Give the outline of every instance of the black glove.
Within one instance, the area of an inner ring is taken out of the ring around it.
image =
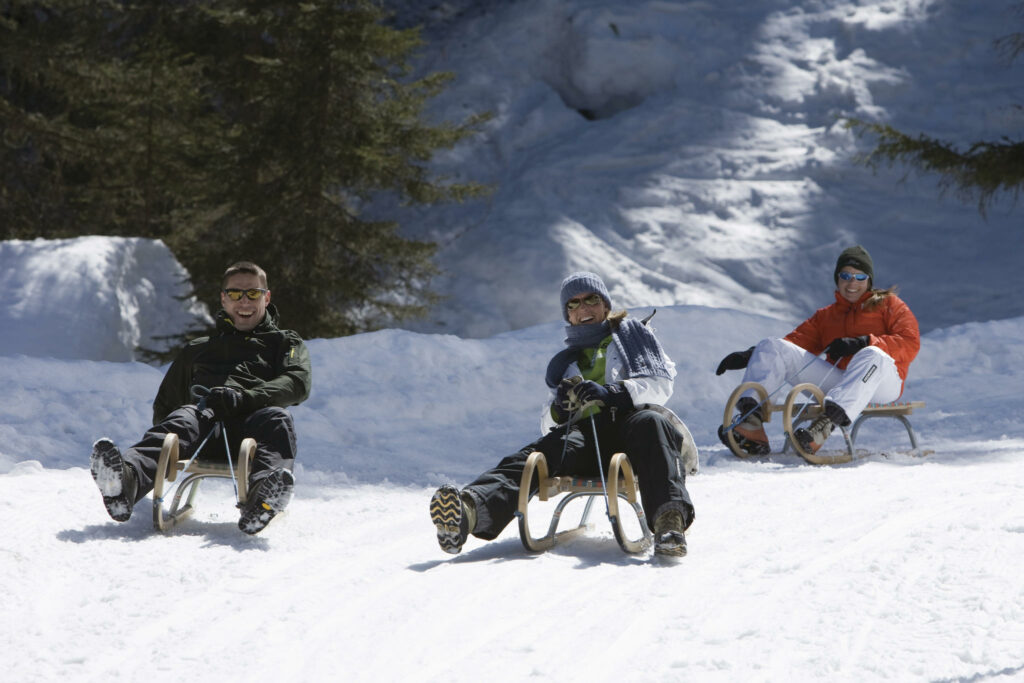
[[[842,337],[834,339],[825,349],[827,356],[838,360],[843,357],[850,356],[869,345],[869,335],[863,335],[855,337]]]
[[[580,405],[570,397],[570,391],[583,379],[578,376],[568,378],[562,379],[556,389],[556,397],[551,407],[556,421],[559,424],[565,423],[574,410]]]
[[[221,386],[211,389],[206,398],[206,407],[213,411],[214,418],[218,420],[223,420],[232,417],[240,412],[242,408],[243,395],[241,391],[230,387]]]
[[[634,407],[632,399],[626,389],[620,384],[602,385],[588,379],[577,386],[575,392],[576,397],[581,404],[595,403],[599,406],[618,409],[629,409]]]
[[[730,353],[721,361],[716,370],[716,375],[721,375],[727,370],[734,370],[746,368],[753,353],[754,347],[752,346],[746,350]]]

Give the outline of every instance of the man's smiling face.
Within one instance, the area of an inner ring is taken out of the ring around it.
[[[253,329],[262,321],[271,297],[270,291],[263,291],[257,299],[253,300],[243,294],[237,302],[233,300],[222,290],[220,299],[222,307],[227,313],[236,328],[241,331],[249,331]],[[235,289],[245,291],[253,289],[265,289],[257,275],[248,273],[236,273],[229,277],[223,288],[225,290]]]

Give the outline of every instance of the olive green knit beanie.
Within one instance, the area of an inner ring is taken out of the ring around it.
[[[869,253],[861,245],[856,245],[845,249],[840,255],[837,261],[834,272],[834,281],[837,285],[839,273],[843,267],[850,266],[862,271],[869,276],[869,282],[873,284],[874,277],[873,268],[873,262]]]

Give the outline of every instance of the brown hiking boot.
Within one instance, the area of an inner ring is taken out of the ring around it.
[[[767,435],[764,429],[760,410],[756,401],[749,397],[743,397],[737,403],[737,409],[740,415],[747,415],[744,419],[733,428],[733,436],[739,448],[749,455],[761,456],[770,454],[771,448]],[[725,445],[729,445],[720,428],[720,437]]]
[[[655,555],[674,557],[684,557],[687,553],[687,545],[685,537],[683,517],[679,509],[665,504],[660,507],[655,519],[654,530],[654,551]]]
[[[795,430],[794,436],[802,449],[812,454],[817,452],[831,434],[834,428],[834,423],[827,415],[823,414],[815,418],[809,427]]]

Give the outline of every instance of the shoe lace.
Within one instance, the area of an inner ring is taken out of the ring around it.
[[[808,430],[812,435],[826,437],[831,434],[833,427],[833,423],[827,415],[819,415],[811,424]]]

